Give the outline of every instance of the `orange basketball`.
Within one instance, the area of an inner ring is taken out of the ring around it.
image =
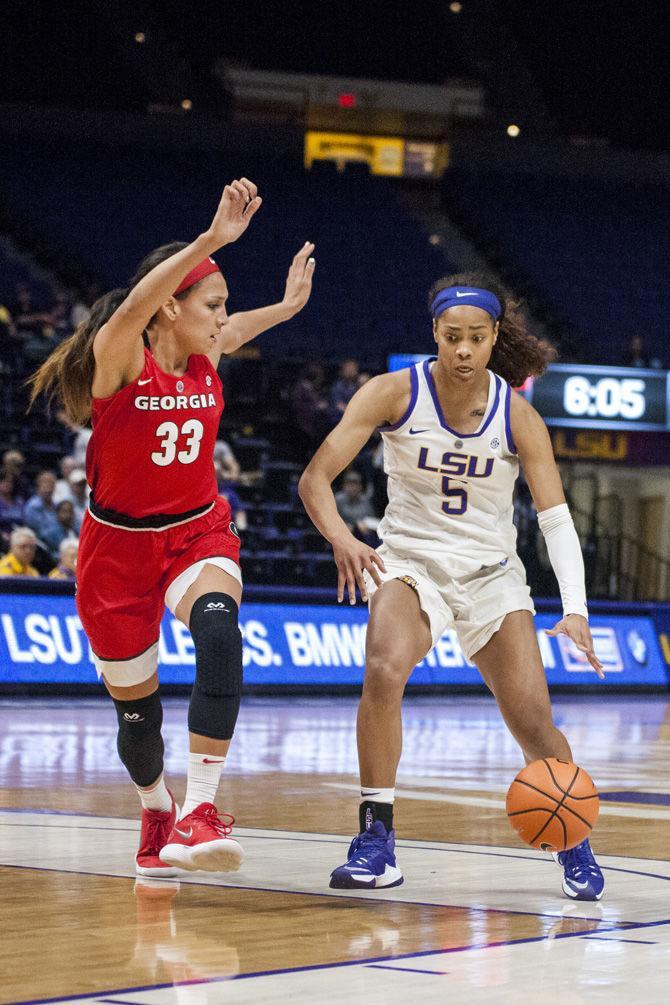
[[[588,837],[597,820],[599,812],[599,796],[591,777],[576,764],[554,758],[545,758],[531,763],[519,772],[509,787],[506,800],[507,814],[512,825],[524,842],[541,850],[559,852],[575,847]]]

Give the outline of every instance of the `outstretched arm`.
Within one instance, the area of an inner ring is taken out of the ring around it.
[[[230,354],[268,329],[291,318],[303,308],[310,297],[315,266],[315,260],[312,256],[315,247],[313,243],[307,242],[294,257],[288,273],[284,296],[281,302],[254,310],[236,313],[230,316],[228,323],[224,328],[217,346],[208,354],[211,361],[216,366],[222,354]]]
[[[554,457],[550,438],[544,422],[532,406],[517,394],[512,399],[511,418],[512,434],[517,447],[520,461],[538,512],[538,521],[544,536],[551,564],[558,581],[563,605],[564,616],[547,634],[551,635],[566,634],[585,655],[599,677],[604,678],[602,665],[595,654],[588,619],[583,558],[580,545],[566,501],[559,472]]]
[[[143,363],[142,335],[151,318],[171,296],[183,278],[200,262],[219,248],[236,240],[243,233],[262,202],[253,183],[243,178],[225,186],[218,208],[208,229],[185,248],[159,264],[133,288],[109,320],[97,332],[93,345],[96,367],[96,379],[111,393],[140,373]]]
[[[331,483],[351,462],[365,445],[376,428],[396,421],[406,410],[410,393],[409,370],[375,377],[363,386],[351,399],[340,422],[327,437],[305,469],[298,486],[301,499],[309,516],[324,537],[331,543],[338,572],[338,603],[343,600],[346,585],[350,604],[355,604],[355,590],[357,584],[364,600],[368,600],[363,574],[366,569],[377,584],[381,583],[377,569],[385,570],[383,562],[375,550],[354,537],[338,513]]]

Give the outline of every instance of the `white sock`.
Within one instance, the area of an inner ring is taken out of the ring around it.
[[[164,777],[162,772],[157,782],[150,788],[135,786],[138,792],[141,802],[143,808],[153,810],[165,812],[170,810],[172,803],[170,794],[165,784]]]
[[[361,802],[366,801],[394,804],[395,788],[383,788],[361,787]]]
[[[189,753],[186,795],[180,818],[182,819],[199,805],[203,803],[214,803],[225,758],[225,755],[213,755],[194,753]]]

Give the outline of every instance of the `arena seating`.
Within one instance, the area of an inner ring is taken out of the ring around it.
[[[222,250],[219,257],[231,287],[230,310],[246,309],[280,299],[290,259],[307,239],[316,242],[317,278],[311,306],[292,323],[262,339],[263,354],[315,355],[338,359],[351,352],[367,364],[383,363],[390,350],[424,351],[430,339],[427,292],[433,282],[452,268],[441,250],[430,245],[426,235],[397,200],[393,181],[372,177],[357,165],[340,175],[332,164],[317,163],[312,171],[304,172],[300,163],[273,157],[271,150],[262,158],[218,151],[182,154],[89,144],[78,161],[70,146],[53,142],[47,147],[33,138],[20,148],[9,144],[0,166],[0,186],[14,216],[42,234],[70,258],[77,256],[85,270],[105,286],[126,285],[138,262],[151,248],[174,239],[190,239],[207,226],[225,181],[242,174],[255,179],[265,200],[256,222],[234,249]]]
[[[445,199],[483,245],[503,261],[512,274],[530,284],[557,320],[574,333],[581,361],[620,364],[632,335],[643,335],[649,353],[668,365],[667,319],[670,314],[670,287],[667,281],[667,262],[670,251],[667,224],[670,213],[670,189],[659,185],[575,177],[545,177],[531,174],[473,173],[448,171],[444,183]]]

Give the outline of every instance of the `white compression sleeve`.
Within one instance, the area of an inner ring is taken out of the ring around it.
[[[550,561],[559,585],[564,614],[578,614],[588,618],[586,599],[584,563],[580,544],[567,503],[564,503],[538,513],[538,523],[545,540]]]

